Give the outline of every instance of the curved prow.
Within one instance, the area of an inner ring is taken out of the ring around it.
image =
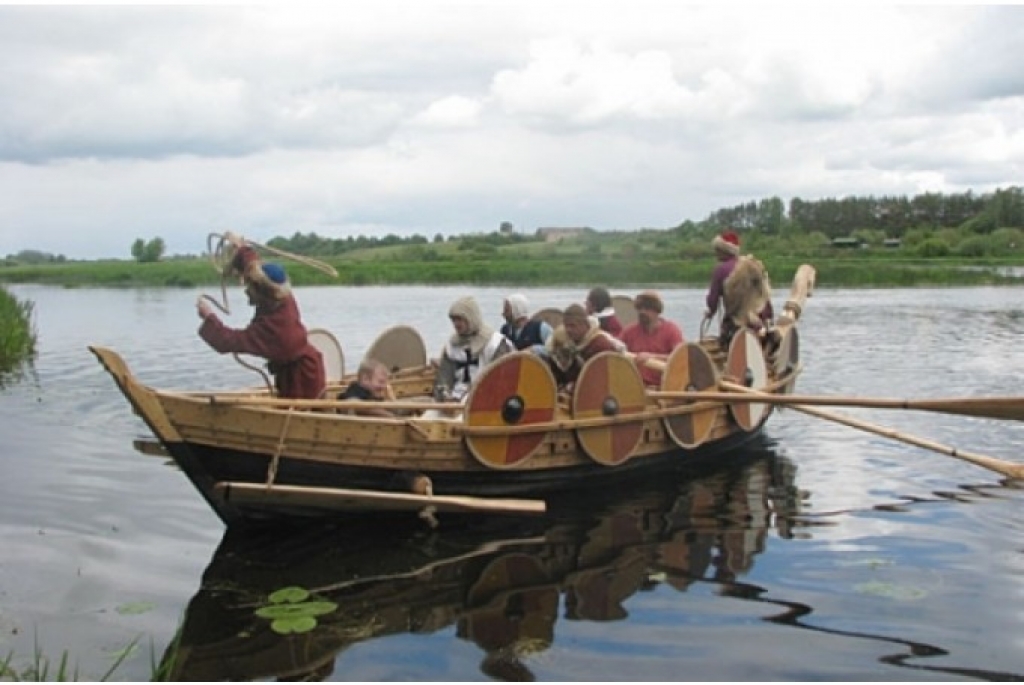
[[[131,372],[122,357],[110,348],[90,345],[88,349],[94,354],[106,370],[114,379],[121,391],[130,396],[129,385],[133,382],[134,378]]]
[[[139,383],[122,357],[113,350],[105,347],[90,345],[89,349],[112,377],[137,414],[145,421],[156,437],[162,441],[180,441],[180,436],[167,418],[158,399],[153,391]]]
[[[790,293],[782,312],[777,319],[777,325],[784,325],[796,323],[802,312],[806,300],[812,295],[816,277],[816,271],[812,266],[805,264],[797,268],[791,287]]]

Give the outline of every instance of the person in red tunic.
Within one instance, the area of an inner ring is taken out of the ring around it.
[[[628,351],[635,354],[636,363],[645,384],[649,386],[660,386],[661,370],[647,365],[648,360],[665,361],[670,353],[678,346],[684,343],[683,330],[675,323],[662,317],[663,303],[658,293],[648,290],[637,295],[634,301],[638,320],[625,328],[621,337]]]
[[[252,320],[245,329],[234,329],[224,325],[205,299],[200,298],[197,303],[197,311],[202,322],[197,334],[218,353],[242,353],[266,358],[269,372],[273,375],[278,396],[285,398],[316,399],[321,397],[326,387],[325,367],[321,353],[308,342],[306,329],[301,320],[300,313],[283,268],[275,263],[261,263],[255,250],[232,233],[227,237],[238,248],[228,268],[242,275],[249,302],[255,309]]]

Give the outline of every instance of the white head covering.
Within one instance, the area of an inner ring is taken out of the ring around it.
[[[469,346],[475,355],[487,344],[495,331],[484,323],[481,311],[475,299],[471,296],[467,296],[454,301],[449,310],[449,316],[459,316],[465,318],[468,323],[468,330],[465,336],[456,332],[451,336],[450,341],[452,345],[464,348]]]
[[[529,316],[529,304],[527,298],[520,292],[507,296],[506,300],[514,320]]]

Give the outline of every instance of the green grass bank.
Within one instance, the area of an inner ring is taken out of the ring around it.
[[[34,303],[27,301],[20,301],[4,288],[0,286],[0,380],[6,375],[13,373],[34,356],[36,351],[36,335],[32,318]]]
[[[638,250],[629,255],[577,250],[555,244],[543,252],[524,248],[496,250],[489,254],[444,254],[408,255],[406,250],[377,249],[363,254],[317,258],[338,270],[337,279],[306,265],[269,254],[266,258],[284,263],[295,285],[393,285],[414,284],[437,285],[472,284],[476,285],[614,287],[664,286],[701,287],[707,284],[715,260],[709,255],[697,258],[681,257],[654,250]],[[861,250],[845,253],[837,250],[808,254],[758,252],[754,254],[766,264],[776,289],[785,288],[799,264],[810,263],[818,272],[818,287],[885,287],[1015,285],[1024,283],[1024,260],[1018,257],[994,258],[935,257],[929,258]],[[209,259],[194,257],[143,263],[127,260],[109,260],[30,265],[17,264],[0,267],[0,283],[34,283],[72,287],[193,287],[219,285],[221,276]],[[7,298],[4,311],[10,315],[31,314]]]

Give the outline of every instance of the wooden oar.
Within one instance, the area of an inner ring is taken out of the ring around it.
[[[656,399],[758,403],[780,405],[841,406],[886,409],[905,409],[989,418],[1024,421],[1024,397],[971,397],[928,399],[902,399],[847,396],[792,395],[775,395],[757,396],[739,393],[746,387],[728,382],[720,382],[719,387],[728,392],[702,391],[648,391],[648,395]]]
[[[368,508],[386,511],[416,511],[428,506],[439,512],[474,512],[542,515],[546,510],[546,502],[541,499],[492,498],[458,495],[422,495],[410,493],[311,486],[285,485],[244,482],[219,482],[214,487],[220,497],[227,501],[242,505],[249,503],[263,503],[343,510],[364,510]]]
[[[379,408],[408,411],[424,411],[430,409],[446,411],[462,411],[465,407],[461,403],[451,402],[436,402],[432,400],[412,401],[397,400],[379,401],[324,399],[295,399],[264,396],[250,396],[230,394],[221,394],[208,396],[192,394],[191,398],[204,399],[211,404],[252,406],[259,407],[329,410],[337,410],[341,411]]]
[[[993,471],[1014,479],[1024,479],[1024,464],[1019,464],[984,455],[963,451],[929,440],[904,433],[885,427],[804,405],[796,404],[791,407],[801,412],[906,443],[945,454]],[[744,393],[759,400],[771,399],[772,395],[741,386],[734,386]]]

